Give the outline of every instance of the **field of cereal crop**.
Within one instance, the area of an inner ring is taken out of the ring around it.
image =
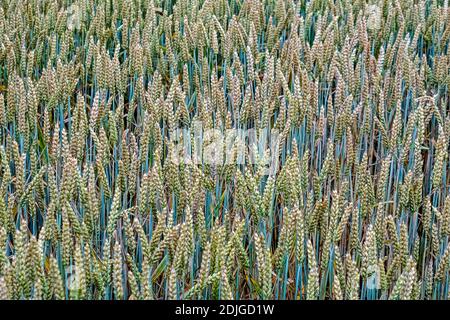
[[[450,185],[449,168],[450,106],[450,8],[445,0],[5,0],[0,1],[0,299],[57,299],[134,300],[167,299],[410,300],[449,299],[450,281]]]

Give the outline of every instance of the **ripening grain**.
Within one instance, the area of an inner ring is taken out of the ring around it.
[[[384,299],[449,299],[450,273],[450,197],[449,193],[450,81],[450,11],[447,0],[92,0],[0,0],[0,299]]]

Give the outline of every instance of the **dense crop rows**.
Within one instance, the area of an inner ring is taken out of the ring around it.
[[[449,147],[450,126],[449,71],[450,12],[447,0],[57,0],[1,0],[0,13],[0,299],[447,299],[449,295],[450,240]]]

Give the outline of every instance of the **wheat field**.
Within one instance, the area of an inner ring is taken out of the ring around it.
[[[342,300],[440,300],[449,298],[450,237],[449,152],[450,122],[449,86],[450,82],[450,9],[446,0],[0,0],[0,299],[67,300],[233,299]]]

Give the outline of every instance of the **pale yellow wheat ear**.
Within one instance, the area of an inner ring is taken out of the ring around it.
[[[113,271],[112,273],[114,293],[117,300],[122,300],[123,298],[123,279],[122,274],[123,262],[122,253],[120,245],[118,241],[115,242],[113,249],[113,254],[112,267]]]
[[[318,268],[315,256],[315,251],[311,242],[309,241],[308,240],[307,249],[308,255],[309,273],[306,297],[309,300],[316,300],[318,299],[319,289],[319,275]]]

